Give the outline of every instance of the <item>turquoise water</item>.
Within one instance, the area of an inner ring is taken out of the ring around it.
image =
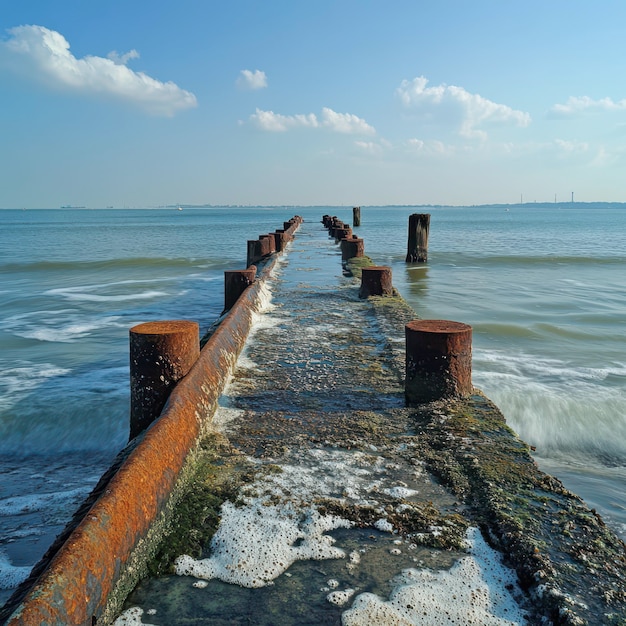
[[[0,211],[0,298],[0,471],[0,604],[37,559],[128,437],[128,329],[137,323],[158,319],[193,319],[206,329],[223,310],[223,270],[245,267],[247,240],[276,229],[297,212],[309,222],[319,222],[325,212],[352,222],[352,207],[269,208],[244,208],[117,210],[56,210]],[[473,382],[500,406],[512,427],[535,448],[538,462],[599,510],[616,531],[626,537],[626,336],[624,329],[626,281],[626,212],[617,209],[459,208],[422,209],[362,207],[362,225],[357,231],[374,263],[392,266],[394,283],[420,317],[450,319],[471,324],[474,331]],[[408,217],[411,212],[430,212],[431,220],[428,264],[405,264]]]

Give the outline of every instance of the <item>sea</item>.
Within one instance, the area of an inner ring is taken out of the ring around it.
[[[141,321],[187,319],[198,321],[202,333],[220,316],[224,302],[223,271],[246,267],[247,241],[279,228],[294,215],[302,215],[308,228],[323,228],[320,222],[325,213],[352,224],[352,207],[252,207],[0,210],[0,601],[0,607],[44,552],[129,438],[129,329]],[[353,231],[365,240],[365,251],[375,264],[392,267],[393,283],[421,319],[449,319],[470,324],[473,330],[473,382],[502,409],[509,425],[533,448],[537,463],[594,508],[617,534],[626,540],[626,210],[603,205],[536,206],[529,204],[491,207],[361,207],[361,225]],[[406,264],[408,219],[412,213],[431,214],[427,263]],[[340,261],[329,257],[328,261],[341,273]]]

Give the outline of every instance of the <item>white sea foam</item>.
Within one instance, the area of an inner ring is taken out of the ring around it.
[[[395,498],[399,498],[406,499],[414,496],[418,494],[418,491],[407,487],[404,485],[396,485],[396,486],[389,488],[384,489],[383,492],[384,493],[391,496]]]
[[[462,558],[448,571],[439,571],[407,569],[398,577],[387,601],[372,593],[364,593],[357,596],[351,608],[342,614],[342,626],[367,626],[374,624],[381,626],[440,626],[451,625],[510,626],[527,624],[525,612],[521,609],[511,591],[519,588],[516,574],[502,564],[499,554],[488,546],[477,528],[469,528],[467,538],[471,555]]]
[[[112,626],[156,626],[142,621],[142,617],[144,613],[143,609],[136,607],[132,607],[123,612],[114,622]]]
[[[83,497],[89,492],[89,488],[85,487],[70,490],[39,494],[32,494],[20,496],[16,496],[0,499],[0,516],[18,515],[40,511],[49,510],[60,507],[65,507],[67,503],[76,501]]]
[[[15,588],[25,580],[29,575],[31,570],[31,566],[14,566],[10,561],[4,552],[0,549],[0,589],[6,590]]]
[[[357,590],[350,588],[344,590],[338,591],[333,591],[327,595],[327,599],[329,602],[338,606],[344,606],[350,599],[354,594]]]
[[[176,562],[176,573],[206,579],[216,578],[247,587],[259,587],[268,584],[297,560],[346,558],[345,552],[333,545],[334,539],[325,533],[331,530],[352,527],[351,522],[332,515],[321,515],[311,503],[320,498],[329,497],[362,504],[377,504],[376,495],[385,489],[395,486],[386,475],[385,460],[381,457],[356,451],[314,449],[298,452],[299,465],[282,465],[277,472],[266,472],[239,494],[244,505],[226,502],[222,505],[220,525],[211,543],[211,557],[199,561],[183,554]]]
[[[176,560],[176,574],[189,575],[208,580],[215,578],[231,583],[253,588],[265,586],[285,571],[297,560],[318,560],[344,558],[346,552],[333,546],[334,541],[326,532],[339,528],[350,527],[350,522],[334,516],[321,516],[313,507],[297,510],[282,506],[265,506],[259,501],[240,510],[229,502],[223,504],[221,524],[211,544],[213,554],[210,558],[199,560],[183,555]]]

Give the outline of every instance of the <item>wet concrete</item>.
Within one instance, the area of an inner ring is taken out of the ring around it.
[[[214,421],[214,431],[204,442],[196,482],[180,512],[180,532],[165,538],[152,570],[158,574],[140,584],[127,600],[126,607],[142,607],[144,624],[339,624],[357,594],[372,593],[386,599],[392,591],[394,578],[407,568],[445,571],[466,554],[464,538],[468,527],[477,526],[519,576],[519,586],[510,590],[525,619],[511,622],[495,614],[485,621],[468,620],[464,623],[626,624],[626,553],[623,545],[579,499],[536,468],[527,446],[508,429],[500,411],[478,392],[466,400],[404,407],[404,325],[416,316],[398,297],[359,299],[359,278],[343,275],[340,248],[319,224],[303,224],[287,256],[279,263],[272,284],[272,306],[258,322],[222,399]],[[196,558],[212,556],[210,540],[218,525],[224,501],[244,509],[253,498],[261,498],[260,511],[283,507],[302,526],[309,512],[349,520],[351,528],[333,528],[327,533],[346,558],[296,560],[281,575],[266,578],[257,589],[213,579],[199,583],[193,577],[172,575],[173,561],[182,551]],[[448,623],[441,618],[456,601],[411,621],[378,623]],[[327,598],[334,590],[355,592],[342,606]]]

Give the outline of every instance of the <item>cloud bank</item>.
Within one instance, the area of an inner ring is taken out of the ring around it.
[[[429,81],[425,77],[421,76],[410,81],[405,79],[395,92],[404,106],[408,109],[432,119],[436,119],[455,124],[460,135],[467,138],[475,138],[486,139],[486,133],[479,128],[485,124],[512,124],[524,127],[530,124],[531,118],[528,113],[513,109],[509,106],[493,102],[477,94],[473,94],[458,86],[444,84],[432,87],[427,86]]]
[[[240,75],[237,81],[237,84],[240,88],[250,90],[256,90],[266,88],[268,84],[265,72],[258,70],[253,71],[245,69],[240,71]]]
[[[250,115],[250,120],[261,130],[272,132],[283,132],[298,128],[328,129],[334,132],[345,134],[358,134],[371,135],[376,133],[375,129],[364,120],[355,115],[347,113],[338,113],[325,106],[319,119],[314,113],[305,114],[287,115],[278,114],[271,111],[264,111],[257,108],[255,114]]]
[[[570,96],[565,104],[555,104],[550,111],[551,116],[556,117],[570,117],[588,112],[599,111],[603,111],[608,112],[626,110],[626,98],[616,102],[607,97],[597,100],[595,100],[587,96],[576,97]]]
[[[135,72],[126,66],[126,62],[139,56],[135,49],[123,55],[113,52],[106,58],[88,55],[78,60],[70,51],[69,42],[58,32],[36,25],[25,25],[9,29],[10,39],[0,42],[0,57],[8,66],[34,81],[47,86],[83,94],[107,96],[130,103],[152,114],[172,117],[178,111],[197,106],[197,100],[193,93],[183,90],[172,82],[163,83],[141,72]]]

